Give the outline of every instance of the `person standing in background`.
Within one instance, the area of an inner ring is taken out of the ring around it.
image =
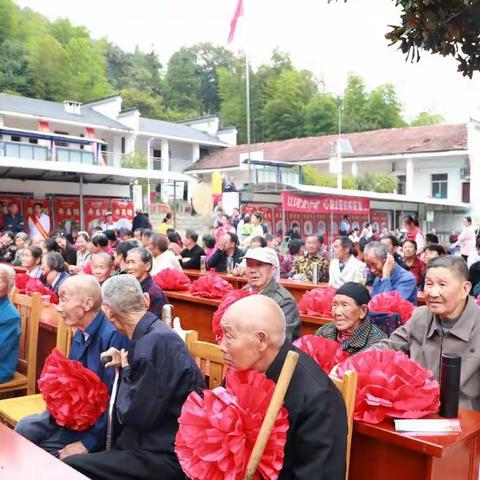
[[[34,211],[32,215],[30,215],[28,222],[31,241],[32,240],[39,238],[46,240],[49,238],[50,230],[50,220],[49,216],[44,213],[43,205],[40,203],[36,203],[34,206]]]
[[[462,257],[467,261],[469,255],[475,252],[475,246],[476,238],[475,229],[472,224],[472,220],[470,216],[464,217],[463,223],[464,227],[457,240],[452,246],[452,248],[458,245],[460,246],[460,252]]]

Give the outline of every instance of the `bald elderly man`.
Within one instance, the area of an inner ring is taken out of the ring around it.
[[[77,275],[66,279],[59,289],[59,302],[58,309],[63,320],[68,327],[78,329],[73,337],[69,358],[77,361],[97,374],[110,390],[113,383],[114,372],[110,369],[106,369],[100,361],[100,354],[111,347],[120,348],[128,348],[130,342],[127,337],[118,332],[111,324],[101,310],[102,301],[100,285],[94,277],[89,275]],[[48,452],[62,459],[74,454],[84,454],[97,451],[104,447],[106,435],[106,412],[90,429],[81,432],[70,430],[58,425],[50,414],[46,411],[39,414],[32,415],[22,418],[16,427],[16,431]]]
[[[347,425],[345,406],[341,394],[327,375],[312,358],[295,347],[286,339],[285,320],[282,310],[275,301],[262,295],[252,295],[236,302],[225,312],[221,322],[224,335],[220,346],[224,354],[225,363],[230,367],[240,370],[254,369],[263,373],[274,382],[278,381],[281,369],[289,350],[293,350],[299,353],[299,359],[284,400],[284,405],[288,411],[289,426],[283,467],[278,480],[297,479],[312,480],[343,480],[345,476],[345,465]]]

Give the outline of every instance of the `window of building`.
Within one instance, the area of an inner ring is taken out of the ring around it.
[[[11,136],[11,141],[14,142],[21,142],[21,137],[19,136]]]
[[[470,203],[470,182],[463,182],[462,185],[462,202],[466,203]]]
[[[126,150],[126,141],[125,137],[121,137],[121,154],[125,154]]]
[[[57,146],[64,147],[68,147],[69,145],[69,143],[67,142],[59,141],[55,141],[55,145]],[[54,133],[59,135],[63,135],[68,136],[69,134],[68,132],[60,131],[55,131]]]
[[[447,198],[448,184],[448,174],[432,174],[432,198],[438,198],[445,199]]]
[[[406,175],[398,175],[397,178],[398,178],[397,189],[397,193],[403,195],[407,194],[406,193]]]

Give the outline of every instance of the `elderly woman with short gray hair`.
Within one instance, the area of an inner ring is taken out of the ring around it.
[[[149,311],[161,318],[163,305],[168,303],[166,296],[153,280],[150,274],[153,264],[153,257],[149,250],[143,247],[139,247],[128,250],[125,264],[127,273],[133,275],[140,283],[143,292],[148,294],[150,303]]]

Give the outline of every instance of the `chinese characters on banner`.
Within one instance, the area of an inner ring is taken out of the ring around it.
[[[113,216],[113,221],[116,222],[120,219],[124,218],[132,222],[134,215],[134,208],[133,201],[129,200],[111,199],[111,209]]]
[[[22,208],[24,219],[25,225],[27,228],[29,217],[33,214],[34,210],[34,205],[38,203],[42,204],[43,208],[43,212],[50,217],[50,221],[52,223],[51,212],[51,204],[50,199],[42,199],[26,198],[22,198]],[[51,223],[50,224],[50,232],[53,232],[53,227]]]
[[[72,228],[80,229],[80,201],[78,197],[55,197],[53,201],[53,205],[55,216],[55,229],[64,231],[71,234]]]
[[[370,203],[369,199],[356,197],[335,197],[305,196],[299,195],[289,192],[281,192],[282,203],[282,207],[288,212],[306,213],[317,214],[321,213],[336,214],[364,214],[368,215],[370,210]]]
[[[371,210],[371,223],[376,230],[380,232],[385,228],[390,230],[391,226],[391,220],[392,212],[383,210]]]
[[[100,226],[104,219],[106,214],[110,209],[110,198],[85,198],[84,201],[85,227],[88,232],[91,233],[95,230],[95,228]]]

